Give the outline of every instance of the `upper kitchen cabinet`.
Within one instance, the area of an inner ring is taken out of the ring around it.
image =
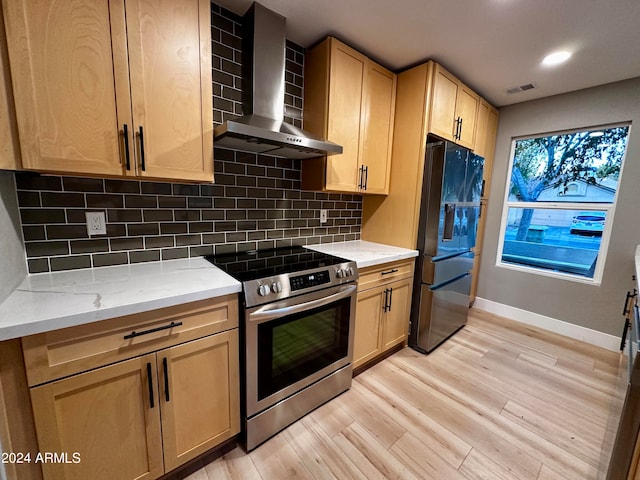
[[[342,192],[354,192],[378,194],[388,194],[395,109],[396,75],[333,37],[329,37],[306,53],[305,65],[304,124],[306,130],[343,146],[343,154],[302,161],[302,189]]]
[[[15,112],[13,104],[13,99],[6,43],[2,11],[0,10],[0,169],[15,170],[21,168],[17,128],[15,121]]]
[[[193,181],[213,181],[213,139],[210,28],[210,3],[205,0],[147,0],[133,1],[115,0],[53,0],[33,2],[28,0],[1,0],[4,12],[23,168],[51,172],[112,176],[124,176]]]
[[[480,100],[479,96],[438,64],[434,64],[432,102],[430,116],[429,131],[443,138],[457,143],[470,149],[474,149],[475,143],[477,111]]]
[[[486,199],[488,195],[490,184],[493,161],[495,150],[496,138],[498,122],[498,111],[483,99],[480,99],[478,114],[476,133],[476,139],[474,152],[484,158],[483,181],[484,181],[483,196]]]

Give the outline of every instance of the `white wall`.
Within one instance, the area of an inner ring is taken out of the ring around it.
[[[26,262],[18,211],[15,185],[13,172],[0,171],[0,288],[0,302],[26,277]]]
[[[620,336],[623,327],[622,306],[626,292],[635,286],[632,280],[634,252],[640,240],[640,78],[508,106],[501,109],[483,249],[477,297],[613,335]],[[508,165],[512,138],[563,130],[624,122],[632,121],[616,211],[613,219],[613,228],[601,286],[595,286],[507,269],[496,265],[496,258],[507,177]]]

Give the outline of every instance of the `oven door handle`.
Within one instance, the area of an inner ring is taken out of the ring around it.
[[[249,315],[249,321],[259,323],[275,319],[315,308],[321,307],[342,299],[347,298],[354,294],[357,288],[356,285],[342,286],[338,292],[325,297],[285,307],[277,308],[273,308],[275,305],[266,305]]]

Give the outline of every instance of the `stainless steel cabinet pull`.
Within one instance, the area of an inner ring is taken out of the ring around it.
[[[150,408],[154,408],[155,405],[154,398],[153,388],[152,373],[151,363],[148,362],[147,365],[148,387],[149,388]]]
[[[164,380],[165,398],[166,402],[170,402],[169,385],[168,370],[167,359],[165,356],[163,359]]]
[[[359,177],[358,184],[358,189],[363,189],[363,177],[364,171],[363,166],[360,166],[358,169],[358,179]]]
[[[123,124],[123,128],[124,144],[125,154],[126,168],[129,172],[130,168],[130,160],[129,143],[128,128],[127,124]]]
[[[146,170],[145,160],[144,145],[144,141],[143,128],[141,125],[139,128],[140,155],[141,157],[141,167],[142,171]]]
[[[367,189],[368,179],[368,166],[364,166],[364,184],[363,189],[365,190]]]
[[[139,332],[134,331],[130,334],[126,335],[123,337],[125,340],[152,333],[163,330],[172,328],[178,326],[180,326],[184,323],[180,322],[172,322],[168,325],[160,327]]]
[[[392,309],[392,298],[393,290],[392,286],[389,290],[389,302],[388,311],[391,311]]]
[[[398,269],[391,269],[393,270],[385,271],[381,272],[381,275],[385,275],[394,273],[398,272]]]

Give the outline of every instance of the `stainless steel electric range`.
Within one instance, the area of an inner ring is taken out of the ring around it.
[[[246,450],[250,451],[281,430],[317,407],[348,389],[351,385],[354,324],[355,317],[357,268],[355,262],[300,247],[286,247],[210,257],[206,258],[242,283],[243,289],[241,296],[241,362],[243,374],[243,434]]]

